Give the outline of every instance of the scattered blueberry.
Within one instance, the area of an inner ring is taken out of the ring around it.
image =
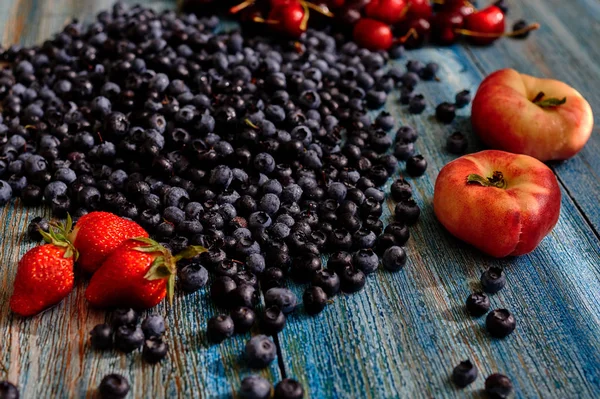
[[[266,334],[273,335],[278,333],[284,329],[286,322],[286,318],[283,312],[276,306],[270,306],[265,309],[262,314],[260,320],[260,326],[262,331]]]
[[[38,241],[42,240],[42,236],[39,231],[40,229],[48,234],[50,227],[48,220],[42,217],[34,217],[30,222],[28,226],[27,231],[28,235],[31,240]]]
[[[236,333],[244,333],[250,331],[255,322],[256,318],[256,313],[250,308],[241,306],[232,310],[230,314],[234,324],[234,328]]]
[[[404,223],[408,225],[413,225],[418,221],[420,214],[420,209],[417,203],[413,199],[409,198],[410,199],[402,200],[397,203],[395,209],[394,214],[395,220]]]
[[[457,386],[462,388],[467,386],[474,382],[477,378],[478,374],[478,369],[470,360],[466,360],[461,362],[453,369],[452,376],[453,381]]]
[[[455,99],[455,104],[454,104],[456,108],[463,108],[467,106],[471,101],[471,94],[469,90],[463,90],[456,94]]]
[[[20,396],[17,387],[11,383],[7,381],[0,381],[0,398],[5,399],[19,399]]]
[[[112,317],[112,326],[115,328],[122,326],[136,326],[139,320],[139,316],[137,312],[130,308],[128,309],[118,309],[113,312]]]
[[[144,360],[149,363],[158,363],[167,356],[169,346],[161,337],[153,336],[145,340],[142,351],[142,355]]]
[[[208,336],[211,341],[217,343],[221,342],[228,338],[232,336],[234,332],[234,323],[231,317],[227,315],[219,315],[211,318],[208,322]]]
[[[270,399],[272,391],[272,386],[270,382],[264,378],[260,376],[256,375],[253,375],[246,377],[242,380],[238,393],[239,397],[243,399]]]
[[[403,268],[407,260],[407,256],[405,251],[402,247],[396,246],[391,246],[384,251],[382,258],[382,264],[384,268],[390,271],[397,271]]]
[[[340,276],[341,287],[342,291],[348,293],[352,293],[360,291],[364,287],[366,283],[366,277],[364,273],[360,270],[351,266],[347,266],[341,271]]]
[[[455,110],[456,108],[454,104],[446,102],[441,102],[436,108],[436,118],[441,122],[445,124],[449,124],[454,120],[455,116]]]
[[[153,314],[148,316],[142,321],[141,326],[143,332],[146,338],[149,338],[155,336],[160,337],[165,331],[165,325],[164,318],[157,314]]]
[[[504,274],[502,268],[494,267],[490,267],[482,273],[480,280],[484,291],[488,293],[493,294],[499,292],[506,284],[506,279]]]
[[[317,286],[309,286],[305,291],[303,295],[303,300],[304,308],[307,313],[311,315],[315,315],[321,312],[325,307],[327,303],[328,299],[327,295],[321,287]]]
[[[410,100],[408,105],[409,105],[408,109],[411,114],[420,114],[425,110],[426,106],[426,102],[424,96],[421,94],[415,94]]]
[[[456,132],[448,136],[446,143],[446,148],[451,154],[455,154],[459,155],[464,153],[468,146],[468,142],[464,134],[460,132]]]
[[[98,388],[98,392],[101,399],[118,399],[125,398],[129,392],[130,388],[129,383],[126,378],[121,375],[117,374],[110,374],[103,377],[103,378]]]
[[[90,342],[93,348],[100,350],[104,350],[112,348],[113,344],[113,330],[110,325],[106,324],[98,324],[91,330],[90,335]]]
[[[246,358],[249,366],[253,368],[266,368],[276,357],[276,347],[273,341],[265,335],[258,335],[253,337],[246,343],[245,350]]]
[[[274,399],[302,399],[304,396],[304,390],[299,382],[293,379],[286,378],[276,384],[274,394]]]
[[[511,394],[513,390],[513,385],[510,379],[506,376],[498,373],[494,373],[487,377],[485,381],[485,391],[491,398],[498,399],[504,399],[508,398]]]
[[[141,328],[127,325],[122,325],[116,329],[114,338],[115,342],[115,347],[121,351],[127,353],[129,353],[139,348],[143,345],[144,339],[144,334]]]
[[[482,316],[488,312],[490,308],[490,302],[488,296],[481,292],[477,292],[470,294],[466,301],[466,308],[469,314],[474,317],[478,317]]]
[[[180,287],[186,292],[190,293],[196,291],[205,286],[208,280],[208,271],[200,263],[196,262],[192,262],[182,268],[178,272],[178,279]]]
[[[516,321],[513,315],[506,309],[496,309],[489,313],[486,319],[486,329],[493,337],[498,338],[503,338],[511,334],[515,330],[516,326]]]
[[[408,174],[414,177],[422,176],[425,172],[427,168],[427,162],[422,155],[415,155],[407,159],[406,166],[406,170]]]
[[[273,306],[277,306],[282,311],[287,314],[293,312],[297,304],[297,298],[295,294],[290,290],[286,288],[272,288],[267,290],[264,296],[265,303],[267,307]]]

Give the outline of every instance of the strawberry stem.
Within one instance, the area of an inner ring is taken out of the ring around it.
[[[189,246],[180,252],[176,255],[174,257],[175,262],[176,262],[182,259],[190,259],[204,252],[205,252],[209,251],[204,247],[200,246]]]

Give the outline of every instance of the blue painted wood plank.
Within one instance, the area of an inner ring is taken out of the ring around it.
[[[459,111],[460,117],[450,126],[440,125],[432,115],[436,104],[453,99],[455,93],[463,89],[475,90],[481,79],[481,74],[460,47],[443,49],[428,48],[408,53],[410,58],[441,63],[440,82],[422,83],[416,88],[428,98],[428,110],[421,116],[411,116],[393,100],[386,108],[399,120],[417,127],[420,134],[418,148],[431,165],[423,178],[411,179],[417,200],[423,211],[419,224],[411,230],[412,237],[408,244],[409,264],[397,274],[381,271],[368,279],[366,292],[338,298],[317,318],[295,315],[280,336],[287,374],[298,377],[309,386],[313,397],[422,397],[451,398],[479,394],[486,376],[493,372],[505,373],[513,379],[518,397],[598,397],[600,393],[600,349],[596,337],[600,324],[600,243],[564,189],[562,215],[557,227],[534,253],[515,259],[497,260],[486,257],[451,237],[436,220],[432,210],[433,185],[439,169],[455,157],[444,151],[446,137],[457,129],[468,134],[471,152],[482,147],[468,125],[469,108]],[[508,287],[492,298],[493,308],[506,307],[515,313],[518,327],[516,333],[504,340],[491,339],[484,331],[483,319],[473,320],[464,313],[463,304],[470,291],[478,287],[479,274],[491,265],[506,267]],[[473,359],[479,368],[481,376],[477,382],[465,390],[457,390],[448,380],[452,367],[465,358]],[[383,217],[390,221],[394,205],[390,202]],[[294,286],[299,296],[304,287]]]

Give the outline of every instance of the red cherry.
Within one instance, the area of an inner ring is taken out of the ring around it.
[[[408,4],[406,0],[373,0],[364,7],[366,16],[389,24],[395,24],[401,21],[405,18],[408,11]]]
[[[465,4],[462,4],[451,8],[447,11],[456,12],[460,14],[464,17],[466,17],[476,12],[478,10],[469,3]]]
[[[276,31],[283,33],[291,37],[297,38],[304,32],[306,31],[307,25],[307,16],[306,11],[300,3],[296,1],[290,1],[289,3],[274,7],[270,11],[267,22],[271,24]]]
[[[459,12],[447,11],[443,11],[435,15],[432,20],[432,38],[437,44],[448,45],[455,43],[458,39],[460,35],[456,30],[464,27],[464,18]]]
[[[472,34],[464,33],[472,43],[480,45],[486,45],[491,43],[501,37],[505,30],[505,19],[504,14],[500,8],[496,6],[490,6],[469,15],[465,18],[465,29],[472,32]]]
[[[416,20],[420,18],[427,20],[431,19],[432,13],[432,6],[429,0],[409,0],[409,8],[407,16],[407,19],[412,20]]]
[[[428,39],[430,35],[431,29],[431,24],[427,19],[419,18],[415,20],[410,20],[403,24],[399,32],[402,32],[402,36],[406,39],[399,41],[403,43],[404,47],[411,49],[421,47]]]
[[[389,26],[383,22],[368,18],[362,18],[354,25],[353,36],[354,41],[362,47],[375,51],[376,50],[387,50],[393,45],[393,35]]]
[[[328,0],[324,2],[326,3],[326,5],[332,8],[339,8],[345,5],[347,1],[343,0]]]

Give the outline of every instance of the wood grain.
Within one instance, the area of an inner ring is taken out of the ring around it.
[[[422,135],[417,146],[430,164],[425,177],[411,180],[423,215],[407,247],[411,259],[404,270],[394,274],[382,271],[369,278],[366,289],[357,294],[340,296],[318,317],[310,317],[301,311],[291,316],[286,329],[277,337],[281,347],[283,370],[274,365],[262,374],[274,382],[286,375],[300,380],[312,398],[480,397],[485,375],[502,371],[513,379],[518,397],[600,398],[600,346],[597,339],[600,328],[600,214],[597,207],[600,199],[600,145],[597,132],[581,155],[554,167],[563,187],[562,215],[557,227],[532,255],[500,261],[487,258],[449,236],[436,221],[431,208],[433,184],[440,168],[454,157],[444,151],[446,136],[456,129],[466,132],[470,140],[470,152],[482,147],[469,128],[469,108],[459,111],[459,117],[451,126],[442,126],[431,116],[436,103],[452,100],[460,89],[475,90],[485,73],[508,65],[525,72],[562,79],[578,88],[596,109],[600,108],[598,53],[600,3],[595,0],[531,0],[527,2],[511,2],[511,19],[523,16],[541,21],[543,29],[524,42],[502,41],[489,48],[428,48],[409,53],[410,58],[441,63],[440,82],[423,83],[417,87],[428,99],[428,110],[421,116],[411,116],[393,100],[387,106],[399,122],[414,125]],[[168,360],[158,367],[142,363],[139,353],[126,355],[111,351],[100,354],[89,349],[87,333],[107,315],[89,309],[83,298],[84,281],[79,279],[76,291],[64,302],[35,319],[23,320],[10,315],[8,302],[18,258],[35,243],[28,242],[21,234],[31,217],[47,212],[42,209],[25,209],[17,202],[0,210],[0,236],[0,376],[18,384],[24,398],[90,397],[103,375],[115,371],[125,374],[132,384],[132,397],[231,397],[242,376],[252,373],[239,358],[248,334],[215,346],[207,344],[205,332],[207,318],[217,313],[205,291],[177,298],[173,309],[157,308],[157,312],[168,315],[168,340],[172,348]],[[88,21],[96,11],[110,6],[111,1],[44,0],[0,1],[3,43],[37,44],[74,16]],[[492,298],[493,307],[506,307],[516,314],[518,326],[515,334],[503,340],[491,339],[483,330],[483,319],[472,319],[464,314],[462,304],[469,292],[477,287],[480,272],[492,264],[507,267],[508,287]],[[467,390],[458,390],[447,381],[453,365],[470,357],[480,369],[480,379]],[[156,8],[173,7],[169,1],[144,2]],[[292,287],[301,298],[303,286]],[[384,220],[390,220],[390,209],[386,209]]]

